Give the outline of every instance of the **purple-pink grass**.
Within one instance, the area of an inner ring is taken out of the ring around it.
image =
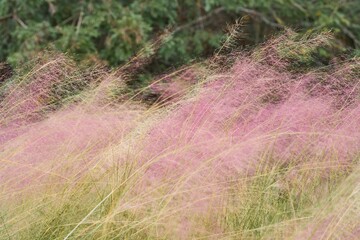
[[[7,196],[1,199],[1,207],[6,207],[7,201],[31,196],[44,194],[44,186],[56,183],[74,183],[89,173],[94,180],[116,166],[123,167],[126,162],[133,162],[141,176],[131,184],[128,197],[114,204],[114,208],[134,210],[138,209],[139,221],[146,218],[147,208],[159,210],[157,235],[174,234],[183,239],[208,234],[226,234],[227,228],[214,217],[224,210],[229,188],[236,179],[257,176],[260,165],[305,166],[309,169],[323,168],[324,179],[335,168],[346,168],[352,165],[360,150],[360,63],[356,58],[326,67],[303,72],[290,71],[286,56],[293,54],[291,46],[284,54],[275,47],[285,42],[276,39],[251,54],[237,54],[232,66],[222,66],[219,62],[214,70],[213,64],[205,63],[191,67],[183,73],[151,85],[149,89],[161,95],[160,104],[149,107],[130,99],[119,101],[113,93],[125,87],[120,77],[104,72],[101,77],[87,82],[76,95],[62,99],[54,89],[63,94],[70,84],[76,90],[84,76],[63,56],[36,65],[26,74],[13,79],[2,86],[4,92],[0,105],[0,159],[2,163],[0,169],[1,189]],[[289,182],[298,180],[299,173],[293,170],[284,179]],[[206,221],[200,216],[207,216],[208,223],[198,225],[198,221]],[[276,186],[281,190],[286,184],[279,182]],[[304,236],[311,230],[305,230],[297,235]],[[53,107],[54,99],[60,101]],[[23,196],[19,191],[27,192]],[[327,227],[320,227],[320,231]]]
[[[295,75],[287,73],[280,73],[270,66],[255,63],[250,58],[242,57],[229,71],[213,76],[189,97],[170,108],[163,119],[154,125],[148,138],[152,143],[149,151],[145,150],[147,154],[152,153],[156,155],[163,151],[171,149],[186,148],[178,154],[179,161],[174,161],[175,156],[167,157],[176,165],[184,165],[189,167],[219,153],[225,152],[219,159],[232,169],[246,169],[248,161],[253,162],[256,155],[271,146],[272,152],[282,158],[305,150],[312,154],[320,154],[324,152],[331,152],[338,155],[339,161],[347,159],[348,154],[357,153],[359,144],[359,110],[358,100],[355,96],[359,94],[358,80],[341,79],[340,73],[324,74],[314,83],[317,74]],[[336,86],[340,80],[347,81],[354,81],[341,87]],[[341,68],[340,72],[347,71]],[[184,151],[190,156],[184,155]]]

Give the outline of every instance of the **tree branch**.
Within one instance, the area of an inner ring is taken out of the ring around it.
[[[208,14],[200,17],[196,19],[195,20],[180,26],[179,26],[172,31],[173,35],[174,34],[182,30],[193,26],[201,23],[207,20],[213,16],[213,15],[218,14],[225,10],[225,8],[223,7],[219,7]]]
[[[274,22],[269,19],[265,16],[259,12],[255,11],[255,10],[242,7],[238,7],[237,10],[241,12],[243,12],[250,15],[250,16],[254,16],[258,17],[261,21],[270,26],[275,28],[279,28],[283,29],[284,27],[284,26]]]
[[[13,17],[13,15],[11,14],[10,14],[0,17],[0,22],[3,21],[7,20],[8,19]]]
[[[17,16],[16,12],[14,15],[13,13],[13,17],[23,28],[27,29],[29,27]]]
[[[183,25],[179,26],[172,31],[173,35],[174,34],[185,29],[201,23],[202,23],[210,18],[214,15],[218,14],[226,10],[226,8],[224,7],[220,7],[215,9],[206,15],[200,17],[190,22]],[[265,16],[259,12],[255,11],[255,10],[242,7],[239,7],[235,10],[242,12],[251,16],[254,16],[258,18],[263,22],[268,25],[275,28],[279,28],[283,29],[285,27],[284,26],[274,22],[269,19]]]
[[[358,48],[360,47],[360,42],[357,38],[349,29],[344,26],[340,26],[340,28],[344,33],[346,35],[352,40],[353,40],[355,47]]]

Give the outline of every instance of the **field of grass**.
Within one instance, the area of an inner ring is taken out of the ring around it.
[[[289,33],[272,40],[252,51],[222,54],[222,49],[207,61],[184,67],[156,79],[147,87],[130,91],[126,83],[131,65],[110,71],[101,66],[77,66],[67,55],[47,53],[16,70],[13,76],[0,84],[0,239],[357,239],[360,233],[360,59],[333,59],[322,65],[316,57],[319,49],[329,47],[330,36],[322,35],[299,39]]]

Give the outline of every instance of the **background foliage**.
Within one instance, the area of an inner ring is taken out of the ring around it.
[[[173,32],[168,41],[162,45],[156,56],[156,63],[151,66],[155,69],[163,69],[167,67],[185,63],[193,59],[211,54],[219,45],[224,36],[226,24],[230,24],[240,17],[248,14],[251,18],[241,45],[250,45],[263,41],[266,36],[285,26],[289,26],[299,32],[305,32],[310,29],[317,31],[328,29],[334,31],[342,44],[352,49],[358,49],[360,45],[360,5],[358,0],[311,0],[307,1],[295,0],[179,0],[170,1],[166,0],[123,0],[119,1],[103,0],[82,0],[78,1],[62,0],[0,0],[0,61],[7,61],[14,65],[31,58],[39,51],[45,47],[71,53],[79,60],[100,61],[113,66],[121,64],[125,62],[149,41],[156,38],[168,28]]]

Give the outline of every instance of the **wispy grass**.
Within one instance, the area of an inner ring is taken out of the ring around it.
[[[360,149],[359,60],[335,61],[319,68],[309,68],[314,60],[314,52],[329,45],[330,38],[328,34],[300,39],[289,33],[250,53],[226,54],[233,59],[224,62],[220,52],[209,61],[185,67],[165,76],[161,76],[148,86],[134,93],[134,89],[127,89],[127,82],[138,66],[135,59],[127,65],[114,71],[99,67],[78,67],[66,56],[48,54],[26,66],[0,86],[0,239],[355,239],[360,230],[359,200],[359,155]],[[152,104],[141,102],[151,93],[157,98]],[[292,60],[305,67],[298,71],[293,69]],[[138,56],[140,64],[147,59]]]

